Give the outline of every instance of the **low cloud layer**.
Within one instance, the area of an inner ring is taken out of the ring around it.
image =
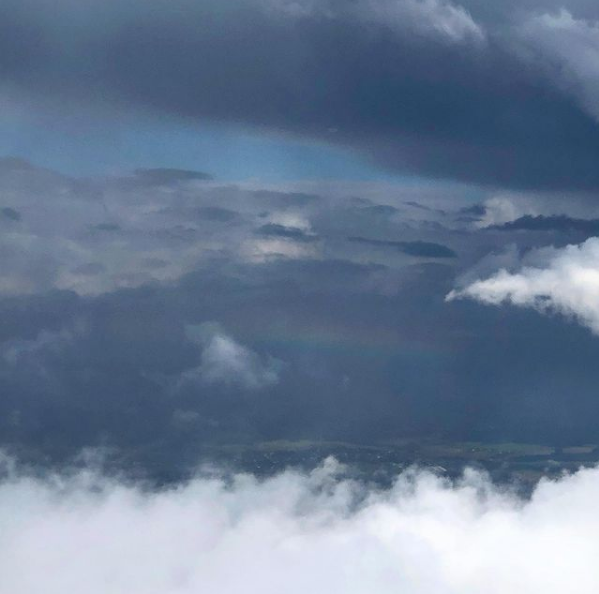
[[[59,594],[83,588],[90,594],[157,594],[209,592],[235,594],[249,590],[272,594],[284,591],[290,594],[345,592],[349,594],[481,594],[596,593],[599,588],[599,575],[597,571],[599,515],[595,504],[599,496],[599,470],[585,470],[553,482],[543,481],[526,502],[495,487],[483,476],[469,470],[455,485],[427,473],[407,472],[388,491],[378,491],[340,478],[338,464],[331,458],[309,475],[287,472],[263,481],[242,474],[227,482],[217,478],[197,478],[175,488],[154,492],[88,472],[69,477],[37,478],[12,472],[0,485],[0,593],[5,594],[40,592]]]
[[[472,282],[464,288],[452,291],[446,299],[471,298],[490,305],[500,305],[504,303],[522,307],[530,307],[545,313],[557,313],[574,318],[599,335],[599,238],[590,238],[582,244],[567,246],[561,249],[545,248],[526,254],[518,271],[510,272],[504,268],[489,277]]]

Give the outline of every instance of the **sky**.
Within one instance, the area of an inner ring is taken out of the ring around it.
[[[342,478],[331,459],[309,474],[290,471],[264,481],[245,475],[231,480],[200,473],[178,490],[159,493],[91,467],[78,473],[20,468],[22,459],[65,461],[100,450],[121,452],[134,465],[190,467],[213,446],[299,440],[370,444],[410,439],[548,444],[555,447],[599,444],[599,202],[599,5],[586,0],[66,0],[1,0],[0,13],[0,450],[6,452],[0,482],[0,552],[0,593],[40,591],[40,583],[25,577],[26,559],[36,559],[37,575],[68,557],[108,517],[110,527],[89,554],[99,592],[191,591],[239,592],[241,585],[223,574],[226,561],[241,566],[262,592],[270,575],[278,591],[372,592],[368,585],[380,577],[380,590],[421,593],[597,591],[597,576],[589,572],[597,473],[594,469],[540,485],[527,502],[492,485],[489,478],[475,473],[454,484],[420,471],[400,476],[391,491],[369,491]],[[187,532],[194,555],[213,554],[213,570],[199,569],[183,548],[174,547],[151,577],[129,574],[109,545],[122,537],[144,564],[187,513],[203,523],[214,509],[218,516],[202,538]],[[362,549],[373,557],[364,580],[330,573],[339,558],[351,568]],[[500,580],[496,558],[531,559],[516,585]],[[576,554],[549,568],[546,534],[556,543],[572,537]],[[74,582],[60,569],[44,590],[67,592]],[[296,590],[282,586],[294,562],[299,566]],[[135,522],[155,536],[144,550]],[[249,557],[248,534],[258,530],[262,539]],[[47,537],[58,546],[45,552],[34,543]],[[580,575],[579,590],[567,587],[567,576]],[[565,503],[572,515],[553,519]],[[470,542],[464,557],[452,550]]]
[[[599,410],[595,393],[599,322],[599,264],[596,154],[599,140],[595,55],[599,46],[598,10],[591,2],[451,3],[438,0],[262,0],[139,2],[4,1],[0,9],[0,154],[0,250],[5,264],[1,278],[0,443],[15,448],[51,448],[72,454],[85,447],[151,448],[161,439],[175,458],[182,439],[194,452],[209,443],[287,439],[336,439],[364,443],[403,437],[585,443],[599,438],[593,419]]]

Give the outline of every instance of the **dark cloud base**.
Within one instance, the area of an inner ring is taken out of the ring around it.
[[[408,255],[433,258],[454,258],[458,255],[454,251],[446,246],[440,244],[428,242],[418,241],[404,242],[406,241],[383,240],[360,237],[349,237],[348,240],[355,243],[360,243],[377,247],[386,247],[393,248]]]

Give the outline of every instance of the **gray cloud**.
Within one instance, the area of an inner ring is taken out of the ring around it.
[[[487,207],[483,204],[477,204],[467,207],[463,207],[458,211],[461,216],[470,216],[476,219],[483,217],[487,211]]]
[[[432,257],[451,257],[453,252],[436,242],[421,239],[423,219],[412,224],[397,207],[364,199],[320,197],[312,193],[255,189],[214,182],[182,184],[178,178],[142,186],[130,183],[131,177],[109,177],[90,180],[69,178],[10,158],[4,164],[4,172],[0,177],[0,189],[13,197],[23,218],[18,225],[8,222],[0,241],[5,263],[4,275],[0,282],[0,294],[15,295],[58,289],[72,290],[82,295],[94,295],[122,288],[133,288],[152,282],[169,283],[220,258],[232,263],[260,262],[273,258],[302,259],[360,259],[360,253],[350,254],[345,238],[348,231],[357,234],[378,232],[383,236],[403,235],[407,241],[392,244],[400,253]],[[380,264],[397,266],[382,251],[372,259]],[[422,211],[423,217],[443,218],[439,211]],[[438,235],[444,231],[431,228],[427,235]]]
[[[408,255],[421,257],[438,258],[454,258],[458,255],[450,248],[441,244],[419,241],[405,241],[383,240],[373,239],[361,237],[349,237],[348,240],[355,243],[360,243],[377,247],[390,247],[395,249]]]
[[[491,229],[505,231],[552,231],[568,233],[570,232],[583,233],[589,235],[595,235],[599,234],[599,219],[581,219],[570,217],[566,215],[537,216],[526,215],[515,220],[498,225],[493,225],[487,228]]]
[[[140,168],[135,170],[136,177],[143,183],[154,185],[171,185],[177,182],[204,181],[212,180],[212,176],[206,173],[194,171],[171,168],[155,168],[149,169]]]

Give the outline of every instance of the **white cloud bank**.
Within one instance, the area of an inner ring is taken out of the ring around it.
[[[569,245],[563,248],[545,248],[533,251],[522,260],[520,269],[515,272],[511,272],[504,268],[486,278],[472,282],[464,288],[451,291],[446,299],[470,298],[486,304],[495,305],[506,303],[523,307],[531,307],[543,313],[557,313],[572,317],[599,335],[599,238],[591,238],[579,245]]]
[[[70,479],[42,479],[14,476],[0,484],[0,594],[13,594],[85,592],[89,594],[236,594],[243,593],[280,594],[482,594],[596,594],[599,590],[599,510],[599,470],[584,470],[555,482],[541,482],[529,502],[500,492],[479,475],[470,471],[464,480],[454,486],[426,473],[402,475],[390,491],[365,493],[360,486],[335,478],[335,463],[331,460],[308,476],[287,472],[262,483],[249,476],[239,476],[228,486],[220,479],[198,478],[183,486],[159,492],[148,492],[86,473]],[[359,505],[353,505],[357,497],[365,497]]]

